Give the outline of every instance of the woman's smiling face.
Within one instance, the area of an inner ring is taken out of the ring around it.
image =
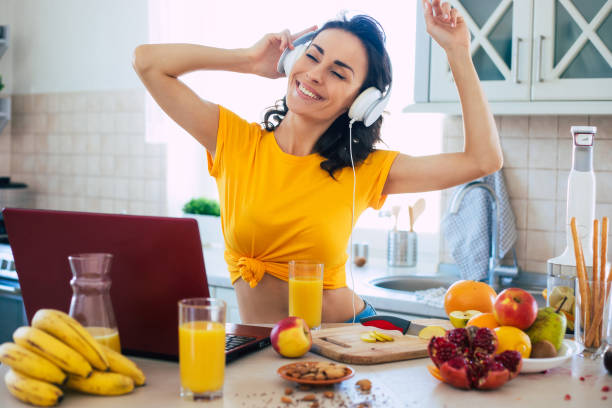
[[[295,63],[290,74],[286,99],[289,110],[295,114],[301,115],[317,121],[333,121],[348,109],[358,94],[367,75],[368,63],[366,50],[360,39],[349,32],[339,29],[326,29],[318,34],[312,41],[305,53]]]

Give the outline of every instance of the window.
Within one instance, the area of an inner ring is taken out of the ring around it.
[[[149,0],[150,42],[191,42],[226,48],[246,47],[258,40],[267,32],[275,32],[287,28],[293,31],[298,31],[313,24],[322,24],[343,10],[371,15],[381,23],[387,33],[387,48],[391,57],[394,71],[393,93],[387,109],[390,114],[386,116],[382,135],[385,145],[381,147],[413,155],[436,154],[442,150],[442,121],[440,115],[430,114],[419,115],[402,113],[402,109],[413,101],[416,0],[405,1],[337,0],[311,0],[307,3],[268,1],[234,1],[214,2],[195,0],[172,1],[168,0]],[[149,99],[147,114],[147,136],[149,141],[166,141],[168,145],[168,207],[171,214],[180,212],[180,206],[193,195],[217,196],[215,182],[207,175],[204,150],[159,110],[153,101]],[[248,75],[222,72],[195,72],[180,78],[202,97],[228,107],[250,121],[261,121],[263,110],[285,94],[286,81],[282,79],[271,80]],[[407,205],[420,197],[426,197],[428,208],[419,223],[419,232],[437,234],[439,228],[440,192],[423,194],[390,196],[384,206],[401,205],[403,211],[400,221],[400,228],[407,228]],[[356,225],[358,230],[387,230],[390,221],[382,223],[377,211],[367,210]]]

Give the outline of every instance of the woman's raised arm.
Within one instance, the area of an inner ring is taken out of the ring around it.
[[[451,9],[448,3],[440,4],[440,0],[422,0],[428,33],[444,48],[458,91],[462,108],[465,136],[463,152],[414,157],[403,154],[399,155],[392,166],[383,192],[387,194],[429,191],[443,189],[470,181],[494,172],[502,168],[503,158],[495,122],[472,62],[469,48],[470,36],[465,22],[455,9]]]
[[[286,30],[280,33],[268,34],[251,47],[242,49],[223,49],[191,44],[148,44],[137,46],[133,56],[133,67],[152,96],[162,109],[211,153],[215,152],[219,113],[217,105],[201,98],[197,94],[177,78],[182,75],[197,70],[221,70],[254,74],[270,78],[277,78],[281,76],[276,70],[276,65],[284,49],[288,47],[292,48],[292,41],[306,32],[313,30],[317,27],[312,27],[293,35]]]

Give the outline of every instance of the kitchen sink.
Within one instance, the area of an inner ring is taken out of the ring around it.
[[[372,285],[379,288],[405,292],[411,292],[424,290],[443,287],[448,288],[452,282],[430,277],[424,277],[405,275],[401,275],[399,276],[391,276],[374,279],[369,283]]]

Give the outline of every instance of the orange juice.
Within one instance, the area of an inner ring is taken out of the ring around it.
[[[86,327],[87,331],[100,343],[105,345],[110,348],[119,353],[121,353],[121,349],[119,335],[118,330],[116,329],[104,327],[94,327],[90,326]]]
[[[301,279],[289,278],[289,315],[303,318],[311,329],[321,326],[322,301],[323,283],[322,279]]]
[[[225,361],[225,328],[222,323],[205,321],[190,321],[179,325],[179,353],[181,386],[196,394],[221,390],[223,385]]]

